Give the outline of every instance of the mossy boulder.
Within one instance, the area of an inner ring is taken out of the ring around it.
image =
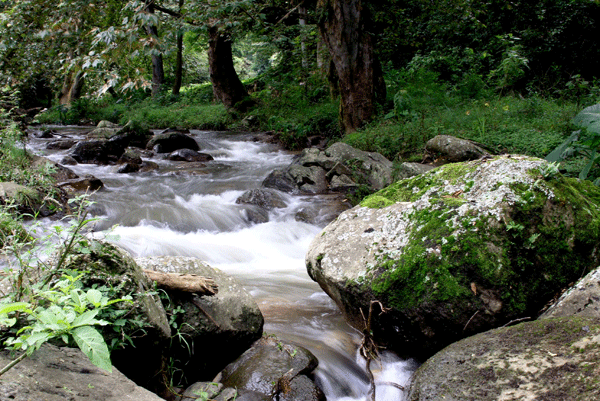
[[[308,273],[336,302],[354,326],[362,330],[365,324],[360,309],[366,314],[371,301],[378,300],[388,311],[373,317],[373,329],[376,339],[400,353],[420,357],[427,357],[449,344],[467,336],[503,325],[511,320],[536,315],[557,293],[598,265],[600,254],[600,189],[589,183],[552,174],[543,160],[521,156],[499,156],[494,158],[446,165],[419,176],[397,182],[363,200],[362,204],[343,213],[312,241],[306,259]]]
[[[470,337],[447,347],[425,362],[415,373],[406,400],[413,401],[451,400],[456,401],[535,400],[600,400],[600,326],[598,318],[565,317],[558,319],[541,320],[493,330]]]

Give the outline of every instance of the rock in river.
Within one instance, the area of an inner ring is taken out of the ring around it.
[[[399,353],[426,358],[449,344],[467,336],[499,326],[517,318],[534,315],[563,288],[597,266],[600,261],[600,189],[589,183],[547,173],[547,163],[539,159],[514,155],[446,165],[419,176],[400,181],[367,198],[358,206],[343,213],[312,241],[306,259],[309,274],[332,297],[355,327],[363,330],[364,324],[360,311],[367,312],[371,301],[378,300],[388,311],[373,318],[374,336]]]

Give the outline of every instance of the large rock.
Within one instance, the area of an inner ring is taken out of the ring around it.
[[[31,167],[38,170],[47,171],[51,171],[50,175],[58,182],[78,178],[79,176],[70,169],[63,166],[48,159],[44,157],[36,156],[32,156],[32,163]]]
[[[536,315],[559,291],[599,264],[600,254],[600,189],[587,182],[556,176],[543,179],[539,171],[545,169],[546,162],[531,157],[505,156],[492,159],[446,165],[419,176],[400,181],[364,200],[361,205],[343,213],[312,241],[306,259],[308,272],[335,301],[355,327],[363,330],[364,324],[360,311],[367,312],[371,301],[379,300],[388,311],[375,317],[373,325],[375,337],[400,353],[424,357],[463,337],[502,325],[513,319]]]
[[[214,160],[214,158],[209,154],[204,153],[200,153],[194,150],[183,148],[185,149],[179,149],[172,152],[167,156],[167,159],[173,161],[199,162],[205,162]]]
[[[104,286],[111,288],[115,299],[122,298],[127,295],[133,296],[134,305],[122,302],[114,304],[113,307],[127,311],[126,318],[126,325],[117,330],[110,326],[105,326],[100,329],[108,345],[114,340],[121,343],[121,347],[113,350],[111,356],[113,365],[138,384],[150,389],[158,391],[162,389],[163,383],[154,379],[163,371],[163,356],[168,346],[171,335],[171,329],[161,301],[153,290],[153,283],[146,277],[130,255],[113,245],[95,240],[87,244],[86,252],[75,249],[65,260],[63,268],[90,272],[82,278],[85,287]],[[131,337],[133,346],[122,338]]]
[[[266,401],[276,399],[283,401],[321,401],[326,400],[322,392],[309,377],[318,364],[316,357],[309,351],[303,348],[284,343],[272,337],[264,337],[256,343],[238,359],[226,367],[222,372],[220,382],[227,388],[236,388],[242,396],[247,392],[253,395],[253,399]]]
[[[96,128],[87,134],[87,139],[90,140],[106,139],[114,142],[118,142],[123,147],[133,146],[141,148],[145,148],[152,135],[151,131],[147,128],[133,121],[129,121],[125,126],[121,127],[107,121],[101,121]]]
[[[262,183],[263,187],[271,188],[287,192],[297,192],[314,194],[332,192],[352,192],[362,185],[366,186],[372,191],[381,189],[392,182],[392,176],[393,164],[383,156],[377,153],[358,150],[344,143],[339,142],[334,144],[324,151],[314,148],[304,149],[300,156],[286,168],[274,170]]]
[[[125,144],[119,141],[107,140],[95,140],[91,141],[82,141],[73,146],[69,155],[79,163],[102,164],[107,164],[118,161],[118,159],[123,153],[126,147]]]
[[[212,296],[204,297],[176,292],[169,292],[170,306],[166,306],[168,310],[178,310],[175,321],[178,328],[171,351],[173,355],[173,360],[182,363],[178,367],[186,370],[186,379],[190,381],[204,380],[212,377],[226,365],[243,353],[255,341],[261,337],[264,320],[256,302],[240,284],[231,277],[220,271],[205,264],[197,259],[189,257],[165,257],[136,258],[136,262],[143,268],[164,272],[175,272],[195,274],[213,279],[218,287],[218,293]]]
[[[429,140],[426,144],[426,151],[447,162],[459,162],[473,160],[480,158],[485,155],[490,154],[472,141],[462,139],[447,135],[439,135]]]
[[[600,326],[598,318],[567,317],[558,319],[541,320],[493,330],[470,337],[447,347],[425,362],[414,374],[407,401],[435,401],[439,400],[460,401],[533,400],[600,400]]]
[[[65,348],[59,348],[46,344],[7,372],[3,374],[0,383],[0,401],[28,401],[32,400],[59,401],[161,401],[160,397],[137,385],[113,367],[112,373],[108,373],[93,365],[89,360],[79,349]],[[4,350],[0,354],[0,365],[5,366],[12,360],[8,352]]]
[[[157,153],[170,153],[179,149],[190,149],[195,151],[199,151],[200,147],[194,139],[184,134],[177,132],[169,132],[155,135],[147,142],[146,149],[153,150]]]

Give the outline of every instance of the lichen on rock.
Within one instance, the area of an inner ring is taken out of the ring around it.
[[[314,240],[307,255],[308,272],[337,303],[355,326],[362,328],[361,308],[366,309],[370,301],[376,299],[392,311],[377,317],[375,326],[376,336],[400,352],[427,356],[459,338],[498,326],[512,319],[536,314],[559,290],[597,265],[600,239],[600,189],[588,183],[558,176],[544,178],[540,172],[545,162],[539,159],[512,155],[446,165],[419,176],[397,182],[367,198],[359,206],[344,213]]]

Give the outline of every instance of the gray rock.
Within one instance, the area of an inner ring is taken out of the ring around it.
[[[600,388],[597,381],[600,374],[600,327],[598,319],[579,317],[569,317],[530,322],[511,327],[496,329],[470,337],[449,346],[426,361],[415,373],[406,399],[410,401],[435,401],[439,400],[460,401],[533,400],[600,400]]]
[[[322,168],[318,166],[312,166],[308,167],[300,165],[292,164],[288,169],[288,174],[290,175],[301,192],[313,194],[323,193],[327,191],[328,185],[326,178],[326,171]]]
[[[251,391],[271,398],[275,393],[280,399],[300,401],[316,401],[325,399],[321,391],[306,375],[310,374],[318,365],[317,359],[306,349],[282,342],[272,337],[263,337],[258,341],[238,359],[226,367],[222,372],[221,382],[228,387]]]
[[[120,157],[117,163],[120,164],[127,164],[125,163],[141,165],[142,164],[142,160],[141,155],[139,151],[133,148],[127,148],[123,154]]]
[[[176,401],[184,401],[200,399],[211,400],[221,393],[223,389],[223,384],[219,383],[211,382],[196,382],[187,388],[182,395],[176,398]]]
[[[246,204],[255,205],[260,207],[266,210],[271,210],[275,208],[285,208],[287,205],[285,201],[282,197],[278,192],[268,189],[252,189],[242,194],[236,201],[237,204]]]
[[[49,142],[46,146],[46,149],[51,150],[63,150],[68,149],[75,145],[77,142],[76,140],[64,139],[62,140],[58,140]]]
[[[569,316],[576,316],[600,318],[600,269],[598,268],[588,274],[563,294],[555,304],[554,304],[540,316],[540,319],[545,319]]]
[[[186,378],[192,382],[208,376],[214,375],[228,363],[235,359],[262,335],[263,317],[255,301],[240,284],[231,277],[217,269],[212,268],[197,259],[189,257],[149,257],[151,258],[136,258],[137,263],[144,268],[156,271],[190,273],[213,279],[218,287],[218,292],[215,296],[203,297],[175,292],[168,292],[172,309],[180,307],[185,311],[177,317],[178,337],[186,340],[189,346],[184,343],[175,343],[171,349],[173,353],[173,360],[178,360],[185,364]]]
[[[473,142],[468,140],[461,139],[447,135],[439,135],[429,140],[426,144],[426,151],[430,152],[448,162],[460,162],[478,159],[485,155],[488,155],[489,153]]]
[[[262,187],[275,189],[284,192],[293,192],[296,188],[295,182],[293,178],[289,175],[287,171],[279,169],[276,169],[269,174],[262,183]]]
[[[76,165],[77,163],[77,162],[73,157],[66,155],[68,156],[65,156],[61,159],[60,164],[65,165]]]
[[[326,155],[339,161],[347,166],[365,179],[372,189],[378,190],[392,183],[392,177],[393,163],[380,154],[375,152],[365,152],[354,148],[342,142],[338,142],[329,147],[325,152]]]
[[[120,165],[117,170],[117,173],[122,174],[132,173],[139,172],[141,168],[141,164],[127,162],[127,163],[120,164]]]
[[[120,126],[107,120],[102,120],[97,124],[97,128],[120,128]]]
[[[189,149],[179,149],[170,153],[167,157],[168,160],[175,161],[200,162],[205,162],[215,160],[210,154],[202,153]]]
[[[114,137],[120,131],[120,127],[100,127],[93,130],[89,132],[86,136],[87,140],[108,139]]]
[[[121,156],[127,146],[119,142],[104,140],[95,140],[93,141],[85,141],[77,143],[68,155],[72,157],[79,163],[108,164],[117,160]]]
[[[156,171],[160,168],[158,164],[154,162],[148,161],[146,161],[141,164],[139,171],[140,173],[147,172]]]
[[[29,401],[33,400],[56,401],[70,400],[75,401],[162,401],[160,397],[137,385],[113,367],[111,374],[102,370],[92,364],[87,357],[79,349],[61,348],[46,344],[3,375],[0,384],[0,401]],[[0,356],[0,364],[5,367],[12,359],[7,351],[1,351]]]
[[[600,222],[600,188],[558,175],[547,181],[538,178],[538,171],[546,163],[539,159],[514,155],[465,163],[448,164],[421,175],[398,182],[364,200],[361,205],[343,213],[312,241],[306,257],[308,273],[333,298],[353,326],[362,331],[364,323],[360,311],[367,312],[371,301],[379,300],[388,311],[373,320],[374,337],[398,352],[411,352],[413,356],[425,357],[460,338],[503,325],[509,320],[535,315],[561,289],[581,276],[581,272],[599,265],[600,255]],[[581,190],[572,192],[572,185]]]

